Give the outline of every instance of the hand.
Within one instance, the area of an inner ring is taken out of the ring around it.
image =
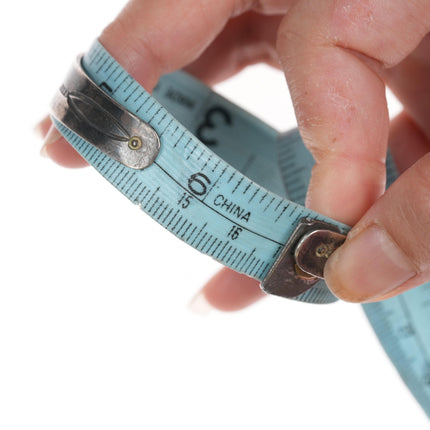
[[[427,0],[385,2],[337,0],[214,0],[132,0],[113,23],[101,34],[100,41],[123,66],[148,90],[152,89],[162,74],[184,68],[210,85],[232,75],[247,65],[262,61],[283,68],[290,89],[302,138],[316,160],[308,193],[307,205],[317,211],[354,226],[344,245],[335,252],[326,265],[325,278],[333,293],[345,300],[359,302],[378,300],[390,297],[430,280],[430,158],[429,154],[430,122],[427,117],[430,88],[427,83],[430,70],[430,6]],[[217,308],[227,310],[240,309],[263,296],[256,281],[224,268],[204,287],[200,296]],[[60,164],[70,167],[84,166],[85,162],[60,136],[47,119],[40,124],[40,131],[45,137],[44,153]],[[385,194],[385,158],[388,141],[402,176]],[[390,125],[385,96],[385,85],[389,85],[404,105],[404,110]]]

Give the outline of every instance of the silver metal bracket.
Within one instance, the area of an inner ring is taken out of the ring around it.
[[[267,293],[289,298],[295,297],[307,291],[323,278],[324,267],[326,262],[329,257],[345,240],[346,236],[340,233],[339,228],[331,224],[307,217],[301,219],[270,270],[261,284],[262,290]]]
[[[131,113],[110,97],[87,76],[81,65],[82,56],[80,56],[57,93],[51,105],[51,115],[82,138],[115,160],[129,167],[136,169],[144,169],[153,163],[160,150],[160,140],[155,130],[149,125],[135,115]]]

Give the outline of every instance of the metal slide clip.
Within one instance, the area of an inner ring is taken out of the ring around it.
[[[323,278],[324,267],[326,262],[329,257],[345,240],[346,236],[340,233],[340,230],[335,226],[331,224],[307,217],[301,219],[277,259],[261,284],[263,291],[267,293],[289,298],[295,297],[307,291]]]
[[[160,140],[155,130],[135,115],[131,113],[110,97],[89,78],[81,66],[82,56],[80,56],[57,93],[51,105],[51,114],[59,121],[82,138],[115,160],[129,167],[136,169],[144,169],[153,163],[160,150]]]

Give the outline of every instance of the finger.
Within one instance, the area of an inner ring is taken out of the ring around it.
[[[224,311],[236,311],[251,305],[266,295],[260,289],[258,281],[245,275],[239,273],[228,268],[223,268],[212,278],[208,282],[194,298],[190,304],[190,309],[197,313],[203,313],[209,309],[213,308]]]
[[[34,129],[37,135],[43,139],[43,144],[40,153],[43,157],[49,158],[61,166],[71,168],[76,168],[88,166],[88,164],[82,157],[62,136],[59,132],[52,124],[50,116],[49,115],[45,117],[36,125]]]
[[[44,139],[50,128],[52,124],[52,122],[49,115],[47,115],[39,122],[38,122],[34,128],[34,131],[38,137]]]
[[[52,124],[49,130],[45,137],[43,146],[41,150],[41,155],[49,158],[61,166],[71,168],[76,168],[88,166],[88,164],[76,150],[65,140],[57,129]]]
[[[211,2],[199,0],[178,0],[174,2],[167,0],[148,0],[144,2],[137,0],[132,0],[123,10],[113,23],[107,27],[100,37],[101,42],[127,71],[149,91],[154,87],[161,75],[180,69],[196,60],[213,41],[226,25],[230,18],[255,8],[262,12],[268,14],[285,12],[292,0],[269,0],[257,2],[253,0],[223,0]]]
[[[413,165],[416,161],[423,157],[430,149],[429,139],[424,134],[420,127],[414,122],[406,112],[402,112],[397,117],[392,120],[390,125],[389,146],[399,173],[403,172]]]
[[[380,69],[397,64],[414,49],[429,29],[430,13],[427,1],[406,2],[399,0],[388,2],[356,2],[328,0],[316,2],[309,0],[303,0],[296,3],[280,26],[278,49],[290,88],[302,137],[316,159],[316,163],[310,185],[307,204],[316,210],[353,225],[364,212],[385,190],[385,159],[389,125],[384,84],[380,76]],[[392,30],[396,28],[402,28],[402,33]]]
[[[427,35],[413,52],[407,58],[394,68],[385,69],[383,75],[388,84],[402,104],[404,109],[427,138],[430,139],[430,122],[428,119],[428,114],[430,107],[430,87],[428,78],[430,74],[430,35]]]
[[[372,301],[396,295],[430,280],[430,249],[428,245],[430,238],[429,220],[430,214],[430,154],[428,153],[407,170],[369,210],[351,231],[344,245],[334,252],[328,261],[324,273],[328,286],[336,296],[344,300],[356,302]]]
[[[278,28],[283,15],[276,15],[264,16],[254,12],[249,12],[230,20],[223,30],[197,60],[187,66],[185,70],[209,85],[213,85],[234,75],[250,64],[265,63],[273,67],[280,68],[279,62],[275,47]]]

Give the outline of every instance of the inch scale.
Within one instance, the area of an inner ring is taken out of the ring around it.
[[[336,300],[322,280],[323,265],[332,251],[342,243],[349,227],[303,207],[313,161],[312,157],[302,143],[297,130],[282,134],[212,91],[200,82],[180,71],[162,78],[151,96],[121,67],[99,43],[95,42],[87,54],[78,60],[54,99],[52,107],[53,121],[63,135],[86,160],[130,200],[174,234],[195,248],[236,270],[261,281],[266,292],[311,303],[329,303]],[[364,305],[365,312],[387,353],[413,394],[430,418],[430,283],[383,302]],[[387,162],[387,184],[392,183],[398,175],[390,157]]]

